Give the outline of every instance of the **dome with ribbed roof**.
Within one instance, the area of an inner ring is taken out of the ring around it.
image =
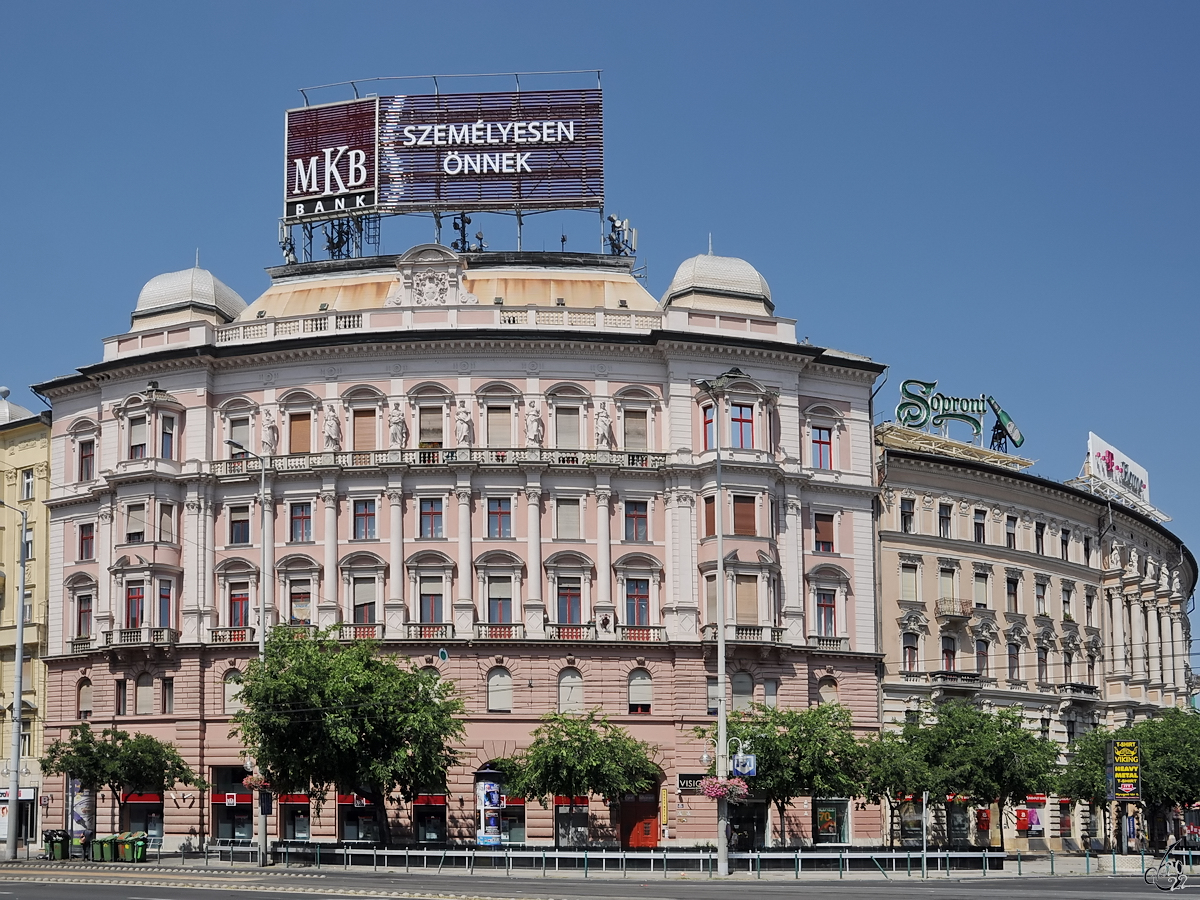
[[[247,306],[242,297],[207,270],[197,267],[190,269],[158,275],[147,282],[140,292],[134,316],[136,318],[183,307],[198,307],[217,311],[227,321],[235,319]]]
[[[679,267],[663,298],[663,305],[682,305],[698,307],[734,309],[744,307],[747,303],[765,310],[770,315],[774,309],[770,289],[765,278],[749,263],[739,258],[707,254],[696,256],[684,261]],[[691,302],[679,302],[689,297]]]
[[[33,417],[33,412],[8,400],[10,392],[7,387],[0,387],[0,426],[10,423]]]

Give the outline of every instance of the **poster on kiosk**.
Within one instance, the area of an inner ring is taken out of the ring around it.
[[[502,823],[502,813],[500,789],[499,783],[492,781],[477,781],[476,786],[476,802],[478,814],[477,835],[477,846],[497,846],[501,845]]]

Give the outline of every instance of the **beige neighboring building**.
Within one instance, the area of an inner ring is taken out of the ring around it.
[[[882,685],[882,724],[895,726],[946,699],[970,698],[994,708],[1021,707],[1030,727],[1063,744],[1064,753],[1073,738],[1094,727],[1116,727],[1153,715],[1158,708],[1188,705],[1190,633],[1186,607],[1197,578],[1196,560],[1175,534],[1141,512],[1078,488],[1026,473],[1030,461],[889,423],[875,429],[882,494],[879,521],[882,641],[885,663]],[[1008,849],[1078,849],[1084,832],[1096,835],[1086,808],[1052,796],[1014,804],[1003,821]],[[975,806],[967,803],[951,810],[951,841],[981,843]],[[992,807],[990,840],[999,843],[998,823]]]
[[[16,610],[25,607],[23,696],[24,700],[21,789],[21,838],[38,840],[41,826],[39,800],[42,775],[37,761],[42,753],[42,728],[46,679],[42,657],[45,647],[49,574],[48,549],[48,515],[43,503],[49,493],[50,412],[34,413],[8,400],[9,389],[0,387],[0,499],[4,504],[0,509],[0,695],[3,706],[0,716],[0,793],[0,805],[7,800],[8,792],[16,634]],[[28,542],[25,593],[23,603],[18,597],[21,526],[20,510],[26,511],[29,533],[23,537]],[[0,835],[5,834],[7,818],[0,825]]]

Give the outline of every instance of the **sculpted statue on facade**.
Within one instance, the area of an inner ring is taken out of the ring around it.
[[[262,455],[267,456],[274,456],[278,448],[279,432],[279,428],[270,410],[264,413],[261,446]]]
[[[329,451],[337,451],[341,450],[342,432],[341,421],[335,408],[332,404],[327,407],[324,419],[324,450]]]
[[[1128,563],[1125,570],[1127,574],[1138,574],[1139,570],[1139,556],[1136,548],[1131,546],[1130,550]]]
[[[1109,568],[1114,570],[1122,568],[1121,555],[1121,544],[1115,540],[1111,546],[1109,564]]]
[[[402,449],[406,448],[409,436],[409,432],[405,414],[398,403],[394,403],[388,415],[389,427],[389,448],[394,449]]]
[[[1165,591],[1170,589],[1170,580],[1171,574],[1165,562],[1160,564],[1158,572],[1158,584],[1160,589]]]
[[[530,401],[525,414],[526,447],[542,447],[544,439],[544,425],[539,411],[535,401]]]
[[[605,401],[601,402],[595,418],[595,444],[597,449],[612,450],[612,420]]]
[[[455,434],[457,446],[471,448],[474,443],[474,425],[470,412],[466,407],[465,401],[460,401],[455,414]]]

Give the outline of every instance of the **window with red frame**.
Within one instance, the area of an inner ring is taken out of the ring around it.
[[[989,646],[987,641],[981,640],[977,640],[975,644],[976,668],[976,672],[980,675],[985,676],[988,674],[989,652]]]
[[[244,627],[249,625],[249,598],[248,583],[235,583],[230,586],[229,603],[229,627]]]
[[[952,672],[956,670],[956,659],[957,647],[954,639],[950,637],[943,637],[941,642],[942,644],[942,667],[943,671]]]
[[[830,428],[820,427],[813,427],[812,432],[812,466],[816,469],[828,470],[832,469],[832,433]]]
[[[577,577],[558,578],[558,616],[557,623],[562,624],[581,624],[581,579]]]
[[[815,514],[814,519],[814,552],[834,553],[834,516],[830,514]]]
[[[310,503],[292,503],[290,509],[290,541],[295,542],[307,542],[312,540],[312,516]]]
[[[160,627],[173,628],[175,624],[172,597],[173,590],[172,581],[163,579],[159,581],[158,604],[158,623]]]
[[[715,406],[704,406],[702,410],[703,422],[703,450],[709,450],[714,449],[717,444],[715,425]]]
[[[142,628],[144,612],[144,585],[140,582],[126,585],[126,627],[131,629]]]
[[[512,534],[511,521],[511,498],[488,498],[488,537],[496,539],[510,538]]]
[[[79,560],[89,560],[94,558],[95,548],[95,528],[94,523],[82,523],[79,527]]]
[[[78,481],[90,481],[94,479],[95,463],[95,445],[93,440],[87,440],[79,442],[79,462]]]
[[[625,506],[625,541],[648,541],[648,503],[644,501],[626,501]]]
[[[752,449],[754,445],[753,432],[753,406],[734,404],[731,408],[731,443],[734,448]]]
[[[146,417],[142,416],[129,419],[129,459],[141,459],[146,457],[147,427]]]
[[[649,626],[649,579],[626,579],[626,624],[633,626]]]
[[[376,536],[375,517],[375,500],[354,500],[354,540],[374,540]]]
[[[93,598],[91,593],[77,596],[76,603],[76,636],[82,638],[90,637],[92,629]]]
[[[836,635],[836,602],[835,593],[830,591],[817,591],[817,632],[819,636],[831,637]]]
[[[443,538],[443,504],[441,499],[421,499],[420,504],[420,537],[425,538]]]
[[[914,672],[919,670],[919,665],[918,648],[919,640],[918,635],[911,633],[905,633],[903,636],[903,671]]]

